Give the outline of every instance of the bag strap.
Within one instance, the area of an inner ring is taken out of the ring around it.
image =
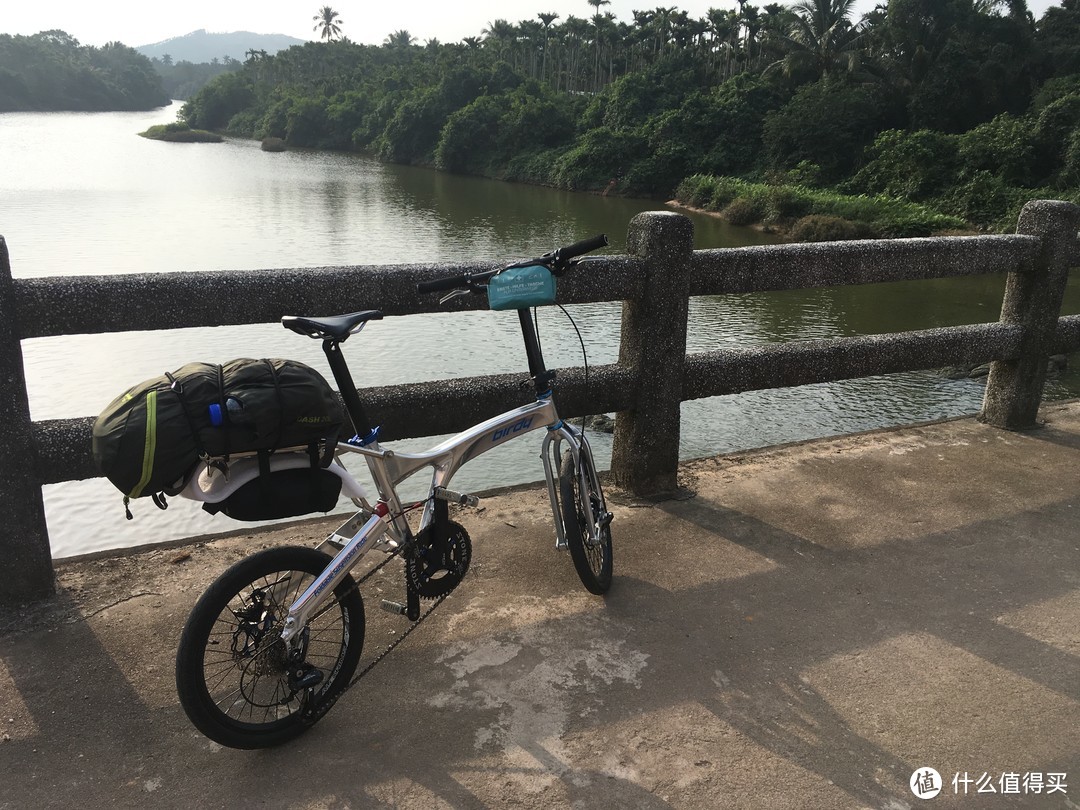
[[[310,502],[315,503],[319,497],[321,477],[320,472],[320,454],[318,444],[314,442],[309,444],[307,448],[310,464],[308,477]]]
[[[270,451],[266,449],[259,449],[257,454],[259,469],[259,488],[260,508],[267,510],[272,506],[274,498],[271,483]]]
[[[164,375],[170,384],[169,388],[174,394],[179,402],[193,440],[197,452],[200,458],[205,458],[207,455],[201,442],[199,432],[189,411],[188,404],[183,395],[183,383],[170,372],[165,372]]]
[[[227,401],[225,389],[224,374],[222,365],[217,365],[218,401],[220,412],[223,418],[225,459],[228,459],[231,451],[231,422],[227,406]]]
[[[263,361],[267,366],[270,372],[270,376],[274,386],[278,412],[277,427],[277,435],[273,445],[275,448],[280,446],[282,442],[284,427],[284,404],[280,381],[276,370],[273,363],[270,359],[264,359]]]

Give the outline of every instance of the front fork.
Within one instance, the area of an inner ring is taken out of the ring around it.
[[[563,422],[558,427],[550,428],[544,440],[541,454],[556,533],[556,548],[567,549],[567,536],[562,514],[559,488],[557,480],[561,463],[561,443],[566,440],[573,459],[580,492],[585,493],[593,492],[597,495],[602,510],[606,508],[590,446],[583,432],[575,429]],[[581,503],[590,537],[593,542],[599,542],[601,530],[599,521],[604,515],[595,515],[591,498],[584,496]]]

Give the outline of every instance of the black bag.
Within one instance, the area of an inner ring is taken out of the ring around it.
[[[306,447],[323,466],[329,465],[344,418],[339,399],[323,377],[315,370],[297,361],[237,359],[222,366],[204,363],[189,363],[175,372],[138,384],[113,401],[98,417],[93,427],[93,456],[103,474],[128,497],[135,498],[163,493],[174,494],[180,490],[201,459],[255,451],[266,453],[286,447]]]
[[[328,512],[336,506],[342,483],[341,478],[329,470],[296,468],[276,471],[263,475],[243,485],[226,499],[216,503],[204,503],[202,508],[213,515],[220,512],[236,520],[247,521],[270,520],[298,516],[314,512]]]

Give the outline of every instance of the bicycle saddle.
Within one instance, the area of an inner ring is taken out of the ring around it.
[[[376,310],[367,310],[349,314],[319,318],[296,316],[283,316],[281,322],[284,327],[294,332],[314,338],[343,341],[350,335],[359,331],[368,320],[379,320],[383,318],[383,312]]]

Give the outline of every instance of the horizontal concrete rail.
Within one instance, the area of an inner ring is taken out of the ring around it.
[[[696,251],[690,271],[690,295],[742,293],[914,280],[997,273],[1030,272],[1038,255],[1040,239],[1025,235],[967,237],[939,237],[901,240],[862,240],[838,243],[793,244]]]
[[[993,362],[981,419],[1004,428],[1033,426],[1048,353],[1080,349],[1080,315],[1058,319],[1067,272],[1079,255],[1080,207],[1047,201],[1028,204],[1020,217],[1017,235],[870,241],[693,251],[692,227],[686,217],[666,211],[636,216],[628,233],[628,255],[591,260],[559,280],[559,303],[623,301],[621,346],[618,363],[589,369],[587,386],[583,369],[559,370],[558,407],[564,417],[618,411],[611,470],[618,483],[642,495],[661,495],[674,491],[682,400],[959,364]],[[426,264],[12,279],[6,244],[0,236],[0,413],[0,442],[21,464],[0,466],[0,558],[5,560],[6,576],[0,579],[0,603],[44,597],[52,592],[52,571],[40,486],[98,475],[89,453],[92,417],[31,422],[22,363],[21,340],[46,336],[276,322],[284,314],[332,314],[371,308],[393,315],[485,308],[483,296],[460,297],[443,306],[414,292],[420,280],[495,267],[491,263]],[[689,355],[685,352],[689,297],[960,276],[1005,272],[1009,278],[1000,322],[906,333],[723,349]],[[368,414],[390,440],[454,432],[529,399],[524,374],[466,378],[362,390]]]
[[[1065,354],[1080,350],[1080,315],[1059,317],[1057,324],[1053,349],[1053,354]]]
[[[687,356],[683,374],[682,399],[686,400],[760,390],[850,379],[956,365],[974,365],[995,360],[1015,359],[1018,355],[1022,336],[1020,327],[997,324],[982,324],[908,332],[724,349]]]
[[[487,308],[484,296],[464,296],[439,306],[437,295],[417,296],[416,285],[421,280],[492,269],[498,265],[488,264],[357,266],[241,271],[212,271],[14,279],[15,311],[22,339],[58,335],[153,330],[276,322],[284,315],[328,315],[376,308],[388,316]],[[641,262],[622,258],[604,258],[583,264],[583,271],[565,274],[559,281],[559,302],[574,303],[632,299],[640,296],[643,285]]]
[[[529,378],[525,371],[522,375],[494,375],[360,389],[371,423],[382,426],[381,437],[386,441],[458,432],[495,414],[532,401],[532,387],[523,385]],[[34,437],[40,449],[38,474],[43,485],[100,476],[90,452],[90,438],[94,416],[73,419],[51,420],[34,423]],[[632,371],[615,365],[590,367],[587,390],[582,369],[563,369],[558,371],[558,401],[560,414],[569,417],[628,410],[634,407],[635,380]]]

